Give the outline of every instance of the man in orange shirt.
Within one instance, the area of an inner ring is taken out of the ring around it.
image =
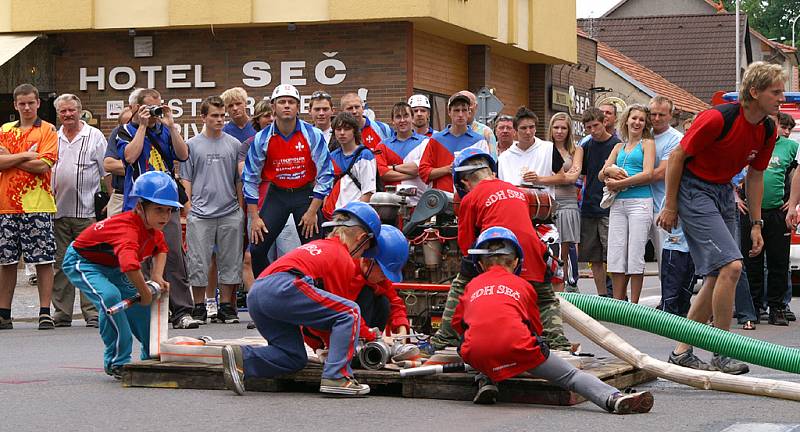
[[[12,329],[11,304],[16,284],[17,269],[20,256],[29,264],[34,264],[36,268],[40,305],[39,330],[55,328],[50,313],[50,305],[54,278],[53,265],[56,251],[52,218],[56,208],[51,188],[51,169],[57,158],[58,135],[55,126],[38,118],[37,111],[40,105],[39,92],[32,84],[22,84],[15,88],[13,94],[14,106],[20,115],[20,120],[3,125],[0,137],[0,329]]]

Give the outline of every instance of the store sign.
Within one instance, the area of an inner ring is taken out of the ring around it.
[[[109,67],[103,66],[92,68],[82,66],[79,70],[79,90],[84,91],[93,90],[103,92],[110,89],[123,92],[129,91],[137,87],[166,89],[161,93],[168,97],[170,89],[189,90],[202,90],[202,97],[175,98],[164,101],[171,108],[175,119],[184,116],[199,117],[199,108],[204,97],[210,93],[207,89],[218,89],[217,82],[206,77],[202,64],[172,64],[170,65],[144,65],[137,68],[121,65]],[[314,80],[324,86],[338,85],[347,78],[347,66],[335,56],[339,52],[323,52],[324,58],[315,64],[302,60],[273,63],[261,60],[252,60],[243,64],[241,70],[241,86],[251,89],[266,89],[282,84],[290,84],[298,87],[301,92],[301,113],[307,113],[310,94],[302,95],[302,88],[308,84],[308,79],[313,75]],[[184,136],[188,137],[198,133],[198,125],[184,124]],[[247,101],[248,112],[252,115],[256,99],[251,97]],[[107,100],[105,105],[116,107],[125,101]],[[115,117],[116,112],[108,111],[105,116],[110,119]]]
[[[572,119],[573,132],[575,137],[580,139],[584,134],[584,127],[581,118],[585,110],[592,106],[590,93],[587,91],[576,90],[574,86],[567,88],[551,86],[551,108],[556,111],[568,112]]]

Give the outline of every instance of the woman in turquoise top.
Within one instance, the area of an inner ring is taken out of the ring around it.
[[[616,145],[599,174],[599,179],[605,182],[606,188],[617,195],[610,209],[607,255],[608,271],[611,275],[614,299],[626,299],[628,280],[632,281],[630,301],[638,303],[643,283],[645,264],[644,255],[650,227],[653,221],[653,204],[650,186],[655,162],[655,144],[653,138],[648,107],[640,104],[635,104],[628,107],[619,119],[618,129],[623,142]]]

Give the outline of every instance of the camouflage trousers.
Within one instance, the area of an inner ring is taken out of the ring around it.
[[[533,285],[538,297],[538,304],[543,330],[542,337],[551,350],[560,350],[567,351],[571,350],[571,344],[564,334],[563,329],[563,322],[559,307],[558,299],[550,283],[534,283]],[[442,349],[448,346],[458,346],[460,342],[459,336],[451,326],[452,318],[460,298],[463,294],[466,286],[471,280],[458,274],[451,283],[442,317],[440,328],[431,338],[430,343],[436,349]]]

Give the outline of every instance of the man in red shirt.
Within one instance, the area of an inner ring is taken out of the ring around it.
[[[320,392],[348,396],[359,396],[369,394],[369,386],[360,384],[353,378],[350,364],[359,334],[360,311],[357,304],[333,293],[348,286],[359,271],[354,260],[364,256],[373,257],[377,252],[377,240],[381,227],[379,216],[368,204],[357,201],[335,211],[333,220],[322,225],[333,229],[326,239],[310,242],[279,258],[262,273],[252,287],[248,297],[249,311],[260,333],[269,342],[267,346],[226,346],[223,351],[224,378],[228,387],[241,396],[245,390],[245,378],[272,377],[299,371],[307,364],[307,357],[300,326],[330,332],[330,351],[323,367]]]
[[[705,276],[703,287],[690,307],[688,318],[705,324],[713,315],[713,326],[727,331],[730,327],[736,285],[742,270],[742,256],[734,236],[736,206],[730,181],[733,176],[749,165],[745,184],[752,227],[750,233],[752,245],[749,255],[756,256],[763,248],[761,209],[763,190],[763,173],[769,163],[776,139],[776,128],[772,122],[772,136],[766,136],[770,114],[775,116],[784,97],[784,73],[779,65],[755,61],[745,71],[739,98],[742,106],[720,107],[700,113],[678,147],[670,154],[666,177],[666,195],[664,207],[658,217],[658,224],[668,232],[675,227],[679,216],[698,276]],[[726,373],[743,374],[749,371],[748,365],[728,357],[715,353],[710,364],[704,362],[694,355],[691,346],[680,342],[669,358],[670,363],[702,370],[719,370]],[[723,134],[725,122],[722,111],[727,108],[739,109],[728,132]]]
[[[648,392],[624,394],[592,375],[581,371],[556,355],[551,356],[548,347],[541,341],[542,327],[536,303],[536,294],[530,284],[518,276],[525,256],[515,235],[508,229],[494,226],[480,233],[474,248],[468,251],[481,273],[468,284],[454,315],[453,326],[464,338],[459,351],[466,363],[482,373],[476,377],[479,387],[473,403],[490,404],[496,401],[498,390],[494,383],[516,376],[526,371],[566,389],[573,390],[607,411],[618,414],[647,413],[653,407],[653,396]]]
[[[390,138],[393,134],[391,127],[385,123],[375,120],[371,120],[364,115],[364,103],[361,98],[357,93],[347,93],[340,99],[340,111],[345,112],[349,112],[360,122],[362,140],[363,144],[371,150],[374,150],[378,144]]]
[[[298,118],[300,96],[297,89],[290,85],[280,85],[273,91],[271,101],[276,120],[267,127],[258,132],[248,151],[242,175],[243,194],[247,207],[248,230],[251,243],[252,266],[254,275],[260,274],[268,265],[268,251],[284,227],[290,213],[298,223],[298,233],[302,243],[319,238],[320,209],[326,196],[330,194],[333,181],[333,168],[326,141],[320,130]]]
[[[442,131],[434,134],[429,139],[419,163],[419,176],[423,182],[431,184],[431,187],[453,193],[453,178],[451,174],[453,160],[461,152],[472,147],[482,150],[488,153],[489,149],[487,142],[481,134],[473,130],[470,126],[469,119],[472,114],[470,108],[470,98],[458,92],[450,97],[448,104],[448,113],[453,123]]]
[[[130,196],[138,198],[138,202],[133,209],[96,223],[84,230],[67,249],[61,268],[73,285],[80,290],[95,306],[99,312],[99,331],[105,345],[104,356],[104,368],[107,374],[121,380],[121,367],[131,361],[132,335],[142,343],[141,356],[143,360],[149,358],[150,310],[147,306],[152,300],[152,294],[145,281],[141,268],[141,262],[152,256],[153,262],[151,277],[165,292],[169,290],[169,284],[163,277],[168,248],[162,231],[171,218],[172,213],[183,206],[178,202],[177,185],[167,173],[160,171],[150,171],[139,176],[134,183]],[[141,297],[139,303],[110,316],[106,314],[107,309],[124,299],[133,297],[137,292]]]
[[[493,226],[505,227],[515,233],[527,258],[523,263],[520,275],[535,287],[544,327],[542,335],[552,350],[570,350],[571,345],[564,335],[558,303],[551,284],[547,279],[544,258],[547,248],[538,237],[529,214],[529,204],[523,191],[509,183],[495,178],[496,165],[489,154],[477,149],[467,149],[459,155],[454,164],[453,176],[459,183],[457,189],[462,198],[458,216],[458,243],[463,255],[461,270],[452,283],[445,306],[440,327],[430,341],[434,349],[457,345],[458,339],[450,324],[453,313],[466,284],[477,274],[466,252],[474,243],[479,232]]]

